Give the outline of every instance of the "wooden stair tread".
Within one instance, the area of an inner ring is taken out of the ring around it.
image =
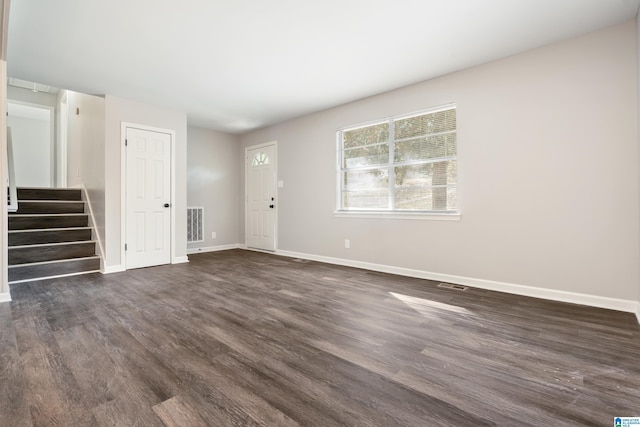
[[[89,214],[85,212],[80,212],[82,213],[50,213],[42,215],[43,214],[25,213],[14,213],[9,215],[9,216],[14,217],[41,217],[46,215],[47,216],[86,216]]]
[[[100,257],[96,255],[94,256],[33,263],[9,266],[8,269],[8,280],[9,284],[35,280],[40,280],[57,277],[61,277],[98,272],[100,271]]]
[[[31,248],[31,249],[40,247],[41,248],[52,246],[77,245],[75,244],[94,244],[97,242],[94,240],[90,240],[88,241],[80,241],[62,242],[48,243],[29,245],[22,245],[10,246],[8,250],[16,249]]]
[[[42,200],[38,199],[18,199],[19,202],[24,203],[83,203],[85,202],[81,200],[53,199],[46,199]]]
[[[31,266],[41,265],[56,264],[60,264],[65,262],[83,260],[95,259],[98,260],[100,259],[99,255],[93,255],[91,256],[82,257],[63,259],[57,260],[43,261],[30,263],[11,265],[8,266],[8,269],[14,269],[26,267]]]
[[[95,255],[96,246],[94,241],[83,241],[79,242],[69,242],[29,245],[25,245],[9,247],[8,252],[8,259],[9,265],[18,265],[44,261],[86,257]]]
[[[91,227],[85,226],[87,227],[69,227],[53,228],[31,229],[23,229],[25,230],[20,229],[8,230],[8,234],[15,233],[27,233],[40,232],[59,231],[63,231],[86,230],[91,230]]]
[[[51,200],[64,199],[82,201],[82,193],[80,189],[35,188],[23,187],[18,187],[17,192],[18,200],[31,198],[39,200]]]
[[[9,214],[8,221],[9,230],[47,229],[50,228],[63,228],[68,226],[79,227],[84,227],[88,226],[89,220],[89,215],[85,213],[71,214]]]
[[[60,243],[80,242],[84,242],[92,240],[92,231],[90,227],[71,227],[67,228],[32,229],[22,230],[9,230],[8,237],[9,248],[19,246]]]
[[[27,201],[27,202],[18,202],[18,209],[15,213],[39,214],[62,213],[84,213],[85,206],[85,202],[71,201]]]

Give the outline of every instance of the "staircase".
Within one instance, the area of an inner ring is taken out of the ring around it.
[[[96,246],[89,223],[89,216],[85,211],[85,203],[82,199],[81,189],[57,189],[17,188],[18,211],[9,213],[8,222],[8,278],[10,283],[100,271],[100,260],[96,253]]]

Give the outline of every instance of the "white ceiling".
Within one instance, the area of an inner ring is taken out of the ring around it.
[[[7,60],[9,76],[92,94],[109,94],[187,112],[189,124],[239,133],[487,62],[635,18],[640,0],[249,0],[55,0],[20,0],[11,2]]]

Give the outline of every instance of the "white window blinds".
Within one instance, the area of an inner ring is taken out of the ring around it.
[[[383,121],[365,126],[348,128],[338,131],[340,172],[339,183],[340,194],[339,209],[345,211],[413,211],[453,213],[457,211],[457,197],[456,193],[457,171],[456,108],[452,105],[416,114],[393,117]]]

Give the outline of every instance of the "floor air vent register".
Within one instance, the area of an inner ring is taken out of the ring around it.
[[[437,285],[438,287],[443,288],[451,289],[456,290],[464,291],[468,289],[468,287],[460,285],[449,283],[442,282]]]

